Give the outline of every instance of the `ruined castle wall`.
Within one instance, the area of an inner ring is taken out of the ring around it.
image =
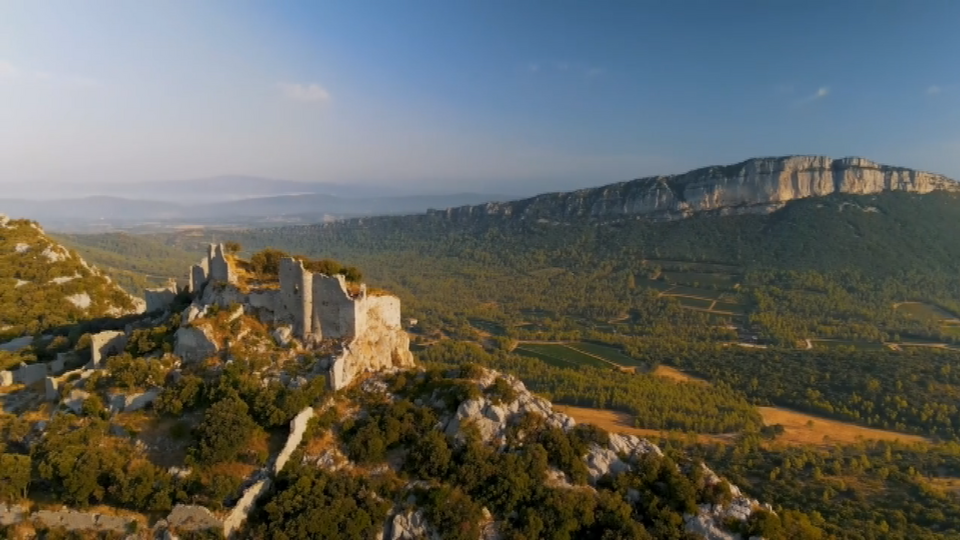
[[[209,261],[206,257],[197,264],[192,266],[190,270],[189,283],[189,291],[193,293],[199,293],[208,280],[209,270]]]
[[[108,357],[123,352],[127,342],[127,337],[123,331],[105,331],[91,336],[91,358],[90,367],[94,369],[102,367],[103,361]]]
[[[14,379],[14,384],[19,384],[30,385],[42,380],[47,376],[47,365],[43,363],[37,363],[35,364],[23,365],[13,371]]]
[[[211,244],[208,249],[209,271],[209,281],[235,283],[236,277],[229,264],[226,258],[225,249],[223,244]]]
[[[277,322],[285,322],[293,325],[295,336],[303,338],[311,334],[313,319],[311,315],[313,308],[313,274],[303,268],[302,262],[291,258],[283,258],[280,262],[279,276],[280,282],[280,296],[276,313]]]
[[[313,277],[313,333],[316,339],[344,338],[357,335],[357,316],[358,310],[356,301],[348,294],[345,280],[342,275],[330,276],[316,273]]]
[[[378,324],[393,329],[402,327],[400,299],[394,296],[365,296],[358,304],[359,317],[358,320],[358,332],[362,332],[371,324],[369,320],[375,316],[378,320]]]
[[[145,311],[148,312],[158,311],[169,307],[174,301],[178,293],[176,281],[171,280],[163,287],[148,289],[145,290],[144,295],[146,306]]]

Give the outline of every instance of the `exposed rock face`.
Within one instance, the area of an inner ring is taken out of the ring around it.
[[[882,165],[857,157],[838,159],[819,156],[791,156],[772,158],[755,158],[735,165],[707,167],[679,175],[652,177],[571,192],[546,194],[518,201],[462,207],[430,212],[458,220],[468,220],[486,216],[498,216],[528,219],[560,220],[574,218],[611,218],[625,216],[646,216],[657,219],[674,219],[687,217],[700,212],[719,211],[726,214],[775,211],[791,200],[841,193],[854,194],[871,194],[886,191],[901,191],[927,193],[937,190],[960,191],[960,183],[941,175]]]
[[[194,327],[185,327],[177,330],[175,334],[175,342],[174,353],[187,362],[203,360],[217,353],[219,348],[215,340],[207,332],[206,328]]]
[[[384,540],[421,540],[426,539],[437,540],[441,537],[430,530],[421,512],[419,511],[410,511],[396,514],[388,523],[383,535]]]

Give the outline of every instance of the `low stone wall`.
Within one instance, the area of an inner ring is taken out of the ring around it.
[[[10,370],[0,371],[0,386],[7,386],[15,384],[19,384],[30,385],[43,380],[50,375],[58,375],[64,371],[67,360],[73,353],[59,353],[54,361],[45,363],[23,364],[16,369]]]
[[[312,407],[307,407],[300,412],[290,423],[290,434],[283,448],[276,458],[273,469],[275,474],[281,471],[289,459],[292,454],[300,444],[311,419],[314,417],[314,411]]]
[[[146,305],[145,311],[148,313],[165,309],[173,303],[179,293],[176,281],[171,280],[163,287],[147,289],[143,292]]]
[[[249,515],[258,500],[270,488],[271,480],[268,476],[256,482],[246,489],[240,499],[224,520],[223,527],[225,537],[230,538],[242,525]],[[314,411],[310,406],[300,411],[290,423],[290,433],[281,451],[269,469],[274,475],[280,472],[288,461],[291,455],[300,444],[311,419],[314,415]]]
[[[99,368],[104,360],[108,357],[117,354],[122,353],[126,346],[127,340],[126,334],[122,331],[106,331],[95,334],[91,336],[91,357],[90,368]]]
[[[24,522],[38,523],[48,528],[61,528],[71,531],[87,531],[127,533],[137,527],[135,519],[94,513],[89,513],[68,509],[54,511],[50,510],[41,510],[31,513],[19,506],[9,506],[0,504],[0,525],[9,526]]]
[[[258,481],[246,489],[238,502],[223,521],[223,533],[226,538],[231,538],[241,526],[252,510],[257,500],[269,489],[271,482],[270,478],[265,478]]]

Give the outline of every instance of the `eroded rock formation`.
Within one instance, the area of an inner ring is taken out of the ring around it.
[[[467,220],[485,216],[499,216],[526,219],[561,220],[579,217],[598,218],[613,218],[623,216],[646,216],[657,219],[678,219],[702,212],[717,211],[726,214],[775,211],[791,200],[839,193],[864,195],[888,191],[927,193],[937,190],[960,191],[960,184],[942,175],[877,164],[864,158],[852,157],[837,159],[820,156],[790,156],[752,159],[734,165],[706,167],[678,175],[651,177],[570,192],[546,194],[518,201],[462,207],[433,212],[457,220]]]

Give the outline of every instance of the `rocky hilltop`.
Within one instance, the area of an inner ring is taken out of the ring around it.
[[[29,336],[79,322],[106,317],[115,317],[143,312],[144,302],[129,295],[100,270],[88,264],[76,253],[53,241],[36,222],[28,220],[13,220],[0,213],[0,342],[19,337],[25,345],[30,343]],[[0,350],[15,351],[21,347],[0,345]]]
[[[445,215],[455,220],[467,220],[485,216],[500,216],[524,219],[560,220],[574,218],[614,218],[624,216],[642,216],[654,219],[679,219],[703,212],[718,212],[722,214],[763,213],[773,212],[792,200],[840,193],[865,195],[888,191],[927,193],[938,190],[960,191],[960,184],[945,176],[899,167],[881,165],[863,158],[851,157],[836,159],[820,156],[789,156],[751,159],[734,165],[706,167],[677,175],[651,177],[570,192],[545,194],[518,201],[453,208],[441,211],[430,211],[435,215]]]

